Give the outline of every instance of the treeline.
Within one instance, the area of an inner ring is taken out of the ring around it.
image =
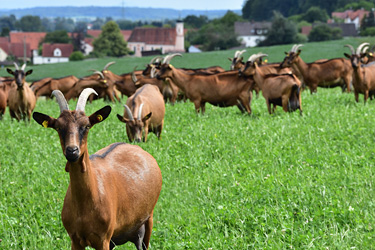
[[[369,11],[375,8],[375,0],[307,0],[303,1],[299,0],[246,0],[242,9],[242,15],[244,19],[258,21],[271,20],[273,16],[273,11],[277,11],[286,17],[290,17],[296,15],[301,15],[305,13],[312,7],[318,7],[323,10],[330,15],[333,11],[344,11],[348,9],[352,9],[354,10],[362,8]]]

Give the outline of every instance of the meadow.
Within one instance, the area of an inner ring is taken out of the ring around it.
[[[206,115],[196,115],[192,102],[179,102],[174,105],[166,104],[165,125],[160,142],[154,134],[149,135],[149,141],[138,145],[154,156],[160,166],[163,177],[162,191],[154,212],[154,225],[150,249],[372,249],[375,238],[375,201],[374,197],[375,153],[375,100],[364,103],[361,95],[359,104],[355,102],[353,93],[342,93],[340,88],[326,89],[319,88],[314,96],[305,90],[302,95],[303,116],[297,112],[285,114],[279,106],[274,115],[269,115],[263,97],[254,98],[252,102],[253,115],[242,114],[237,107],[219,108],[206,104]],[[51,129],[45,129],[34,121],[29,124],[11,122],[8,110],[0,125],[0,238],[0,249],[70,249],[70,240],[62,224],[60,215],[69,178],[64,169],[66,160],[63,156],[57,133]],[[140,70],[151,58],[107,58],[95,60],[28,67],[35,71],[28,78],[29,82],[46,76],[59,77],[72,74],[80,77],[89,74],[88,69],[101,69],[108,61],[117,61],[110,69],[119,74],[131,71],[136,65]],[[123,114],[123,106],[119,103],[110,103],[99,100],[86,106],[86,114],[90,114],[106,105],[111,105],[113,111],[106,121],[91,128],[88,139],[88,147],[91,154],[111,143],[128,141],[123,123],[119,122],[115,114]],[[306,44],[302,49],[301,57],[307,62],[323,58],[343,57],[343,52],[350,53],[343,45],[349,43],[355,46],[370,39],[354,39]],[[185,54],[180,58],[174,58],[171,63],[176,67],[188,67],[195,68],[219,65],[229,70],[230,63],[227,58],[233,56],[234,50],[196,54]],[[261,51],[269,54],[269,62],[281,61],[292,45],[248,49],[244,56]],[[56,117],[60,114],[58,104],[53,100],[39,99],[35,110]],[[134,245],[128,243],[115,249],[135,249]],[[75,101],[69,101],[70,108],[75,108]],[[8,75],[2,69],[0,75]],[[125,103],[126,97],[120,102]]]

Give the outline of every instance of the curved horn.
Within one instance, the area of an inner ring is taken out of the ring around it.
[[[157,57],[152,58],[149,64],[154,64],[152,63],[158,62],[162,59],[164,58],[160,56],[155,56]]]
[[[154,66],[151,70],[150,75],[151,78],[155,78],[156,69]]]
[[[237,58],[238,57],[238,53],[241,51],[237,50],[234,55],[234,58]]]
[[[249,62],[253,62],[257,59],[261,57],[268,56],[268,54],[258,53],[259,54],[254,54],[250,56],[248,60]]]
[[[54,90],[52,93],[53,96],[55,96],[60,108],[60,114],[65,110],[69,110],[68,104],[63,94],[60,90]]]
[[[181,57],[183,56],[179,53],[175,53],[175,54],[168,55],[168,56],[164,58],[163,63],[165,63],[169,64],[172,58],[174,58],[176,56],[181,56]]]
[[[369,46],[370,44],[366,42],[365,42],[361,44],[357,47],[356,54],[356,55],[360,55],[361,52],[363,47],[365,46]]]
[[[130,120],[134,120],[134,118],[130,109],[127,105],[124,105],[126,113],[127,113],[128,117]]]
[[[108,63],[104,66],[103,70],[107,70],[109,66],[115,63],[114,61]]]
[[[98,74],[103,80],[104,78],[104,74],[103,76],[102,72],[96,70],[92,73],[94,74]]]
[[[22,71],[24,71],[26,66],[26,63],[24,63],[21,68]]]
[[[294,52],[294,50],[297,45],[298,44],[294,44],[289,52]]]
[[[241,56],[245,51],[246,53],[246,50],[242,50],[241,52],[240,50],[237,56],[237,57],[241,57]]]
[[[15,62],[12,63],[15,65],[15,69],[18,70],[19,70],[19,67],[17,63]]]
[[[131,75],[132,81],[135,83],[138,81],[134,71],[133,71]]]
[[[141,119],[142,112],[143,106],[145,104],[142,103],[139,108],[138,117],[139,122]]]
[[[76,111],[83,111],[84,113],[86,104],[88,98],[91,94],[95,94],[98,95],[96,91],[94,89],[90,88],[85,88],[81,93],[78,100],[76,108]]]
[[[344,47],[348,47],[350,50],[352,55],[356,54],[355,53],[355,51],[352,45],[348,44],[345,44]]]
[[[294,51],[292,51],[296,53],[299,48],[305,45],[301,44],[299,44],[294,47]]]

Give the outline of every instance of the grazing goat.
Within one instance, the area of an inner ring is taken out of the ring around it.
[[[163,126],[164,122],[165,108],[165,104],[162,96],[157,86],[148,84],[146,84],[140,88],[131,96],[127,100],[125,107],[125,111],[123,116],[117,115],[118,119],[122,122],[126,123],[126,130],[129,141],[134,142],[132,141],[140,142],[143,140],[145,143],[147,140],[149,130],[157,135],[156,136],[160,139]]]
[[[59,90],[65,95],[74,85],[79,79],[76,77],[72,75],[68,76],[67,76],[59,78],[53,78],[50,80],[46,82],[41,86],[38,88],[34,88],[34,92],[37,97],[41,96],[45,96],[50,97],[52,93],[53,90]]]
[[[14,80],[9,91],[8,96],[8,103],[10,115],[12,119],[14,118],[18,121],[22,120],[26,121],[26,117],[29,122],[30,121],[32,112],[34,110],[36,103],[36,97],[34,93],[31,89],[28,84],[25,80],[26,76],[31,74],[33,70],[24,71],[26,66],[24,63],[20,70],[18,64],[14,63],[16,71],[6,68],[8,73],[14,76]]]
[[[249,76],[253,76],[256,83],[259,86],[266,101],[268,111],[271,115],[275,111],[276,105],[281,106],[285,112],[290,112],[299,109],[302,116],[301,97],[301,83],[295,75],[291,74],[268,74],[268,75],[263,72],[262,68],[258,66],[255,60],[263,56],[267,56],[267,54],[258,54],[256,55],[252,55],[248,60],[242,72],[242,74]],[[273,105],[273,109],[271,111],[271,105]]]
[[[88,96],[96,91],[90,88],[83,91],[78,100],[76,110],[70,111],[67,103],[61,91],[57,90],[52,91],[60,106],[60,115],[57,119],[38,112],[33,113],[34,120],[44,127],[53,128],[58,132],[63,153],[67,161],[65,169],[69,173],[70,181],[62,209],[62,222],[71,239],[71,249],[85,249],[86,245],[98,250],[108,250],[129,241],[133,242],[138,250],[148,249],[153,223],[153,211],[161,191],[162,181],[161,171],[156,161],[150,154],[143,150],[139,146],[122,143],[114,143],[89,156],[87,142],[89,129],[96,124],[101,122],[107,118],[111,111],[111,106],[106,106],[87,117],[84,111]]]
[[[254,81],[249,77],[239,76],[238,71],[230,71],[214,74],[190,74],[175,68],[170,64],[170,60],[175,56],[181,54],[173,54],[166,57],[163,62],[160,70],[157,74],[157,77],[161,79],[170,78],[186,95],[194,104],[197,114],[200,110],[204,115],[205,109],[205,103],[208,102],[213,105],[221,107],[225,107],[237,105],[242,112],[246,111],[251,115],[251,110],[250,106],[252,94],[251,92]]]
[[[54,78],[48,77],[32,82],[30,86],[30,87],[33,91],[37,98],[40,97],[36,94],[36,90],[38,90],[40,88],[46,83],[53,79]],[[46,97],[50,97],[50,95],[45,95]]]
[[[235,53],[233,58],[228,58],[231,63],[230,70],[240,70],[244,65],[242,54],[245,52],[246,52],[246,50],[242,50],[242,51],[237,50]]]
[[[351,45],[344,45],[350,48],[351,52],[351,55],[344,53],[345,56],[350,59],[353,70],[353,84],[355,99],[358,103],[359,94],[364,94],[364,102],[365,104],[368,98],[375,90],[375,63],[362,64],[361,59],[366,55],[361,52],[362,48],[369,45],[369,43],[363,43],[358,46],[356,52]]]
[[[304,45],[300,44],[298,45],[294,45],[289,53],[285,52],[286,56],[281,64],[282,67],[291,67],[297,71],[301,73],[304,82],[310,90],[311,94],[317,91],[317,86],[321,87],[330,88],[340,86],[343,92],[347,89],[347,92],[350,92],[350,85],[352,80],[352,76],[353,70],[350,64],[350,61],[344,58],[338,58],[327,60],[320,62],[305,63],[300,56],[301,50],[297,50]]]

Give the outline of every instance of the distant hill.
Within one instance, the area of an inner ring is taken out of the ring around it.
[[[216,18],[224,16],[227,11],[225,10],[181,10],[162,8],[149,8],[127,7],[122,8],[120,7],[99,7],[95,6],[83,7],[77,7],[68,6],[64,7],[39,7],[20,9],[0,10],[0,16],[5,15],[10,15],[12,14],[19,18],[26,15],[31,15],[50,18],[61,17],[77,19],[95,19],[96,17],[103,18],[110,17],[114,19],[125,19],[134,21],[141,20],[157,20],[159,21],[167,19],[174,19],[183,18],[189,15],[205,15],[210,19]],[[233,10],[236,14],[242,14],[241,10]]]

